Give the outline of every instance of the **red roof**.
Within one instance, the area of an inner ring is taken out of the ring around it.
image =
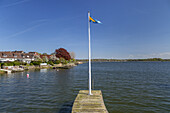
[[[0,58],[14,58],[18,59],[27,58],[31,58],[32,59],[35,54],[31,53],[25,53],[21,51],[16,51],[18,52],[14,51],[10,52],[12,51],[3,51],[5,52],[0,52]]]

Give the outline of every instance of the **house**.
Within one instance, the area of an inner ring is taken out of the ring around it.
[[[6,62],[21,61],[26,63],[30,63],[30,62],[35,60],[35,56],[39,55],[38,54],[37,52],[32,52],[26,53],[22,51],[3,51],[5,52],[0,52],[0,62]]]
[[[36,60],[34,58],[34,54],[26,53],[20,55],[23,57],[21,59],[17,59],[19,60],[26,63],[31,63],[29,62]]]
[[[9,62],[15,61],[15,56],[14,58],[13,53],[5,51],[6,52],[0,52],[0,62],[2,62],[11,61]]]

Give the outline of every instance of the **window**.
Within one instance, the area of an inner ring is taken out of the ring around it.
[[[4,53],[3,57],[7,57],[6,53],[5,55]]]

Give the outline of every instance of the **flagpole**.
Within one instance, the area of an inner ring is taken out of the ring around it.
[[[89,95],[92,95],[91,90],[91,49],[90,36],[90,23],[89,19],[90,15],[90,11],[88,11],[88,28],[89,42]]]

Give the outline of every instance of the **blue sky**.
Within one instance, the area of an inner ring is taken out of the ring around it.
[[[87,12],[90,11],[92,16],[104,23],[100,25],[96,24],[91,24],[92,52],[92,58],[113,58],[117,59],[134,58],[148,58],[155,57],[166,58],[170,58],[170,0],[99,0],[30,0],[0,0],[0,51],[17,50],[22,50],[26,52],[32,51],[36,51],[42,53],[52,53],[56,49],[61,47],[66,48],[69,52],[74,51],[76,54],[76,58],[88,58],[88,43],[87,16]]]

